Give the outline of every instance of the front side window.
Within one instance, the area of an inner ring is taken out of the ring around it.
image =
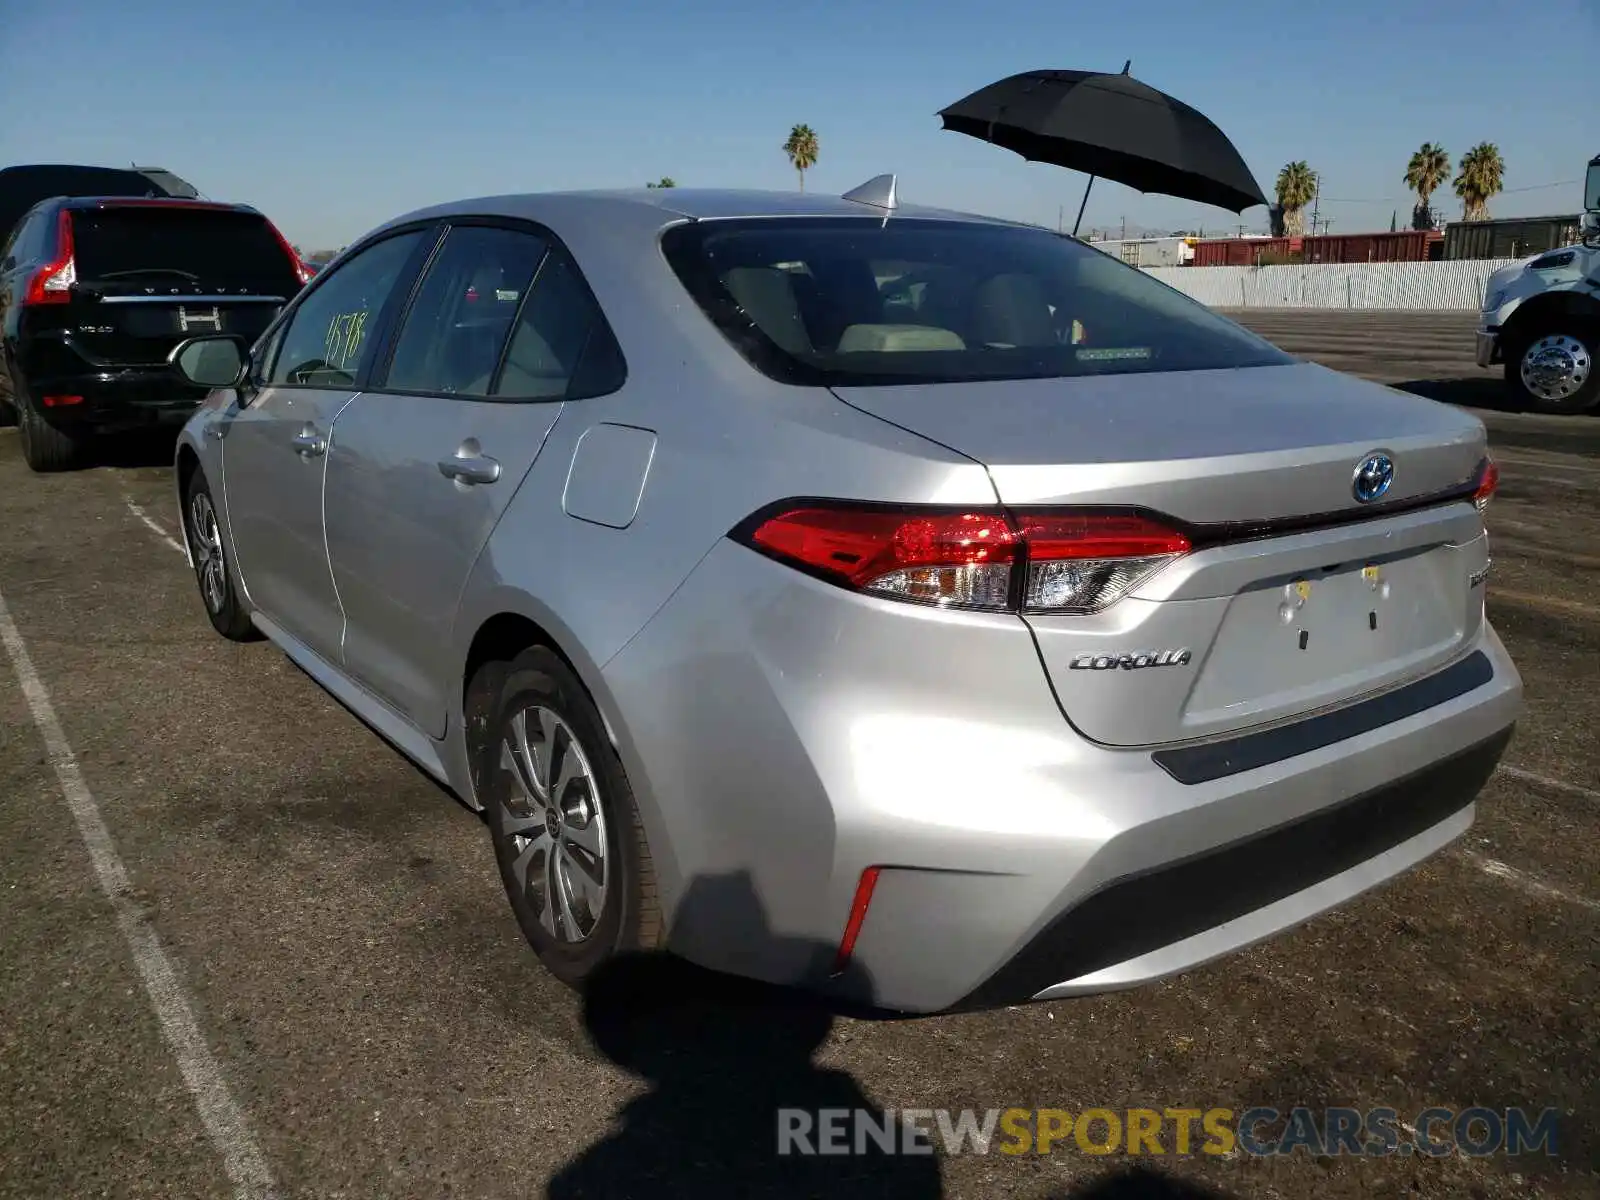
[[[673,227],[662,237],[665,256],[698,305],[755,367],[783,382],[837,386],[1042,378],[1265,366],[1293,361],[1268,343],[1147,275],[1093,248],[1049,231],[971,221],[846,217],[700,221]]]
[[[546,249],[546,243],[534,234],[494,227],[460,226],[450,229],[441,249],[435,254],[400,329],[385,383],[385,390],[480,396],[488,394],[510,330]]]
[[[379,241],[345,261],[310,291],[288,319],[276,358],[268,373],[268,383],[335,388],[352,388],[372,352],[374,326],[420,240],[434,231],[412,230]]]

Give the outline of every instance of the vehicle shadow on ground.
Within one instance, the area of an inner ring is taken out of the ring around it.
[[[648,1083],[650,1089],[622,1107],[613,1133],[582,1152],[549,1181],[549,1200],[601,1197],[697,1198],[712,1195],[839,1200],[932,1200],[943,1195],[940,1159],[930,1152],[910,1153],[896,1129],[850,1073],[813,1062],[838,1016],[889,1017],[871,1007],[872,981],[857,967],[834,979],[840,1001],[705,971],[670,953],[653,952],[621,955],[595,972],[583,993],[584,1022],[590,1041],[606,1058]],[[696,880],[675,914],[675,929],[711,922],[734,938],[767,929],[765,913],[746,875]],[[1057,1200],[1223,1200],[1218,1196],[1153,1172],[1113,1172]],[[859,1135],[853,1114],[840,1127],[850,1153],[807,1153],[819,1144],[818,1116],[828,1109],[860,1115],[880,1136]],[[826,978],[831,972],[834,947],[799,939],[779,943],[782,955],[812,976]],[[780,1130],[785,1127],[807,1135],[780,1151]]]
[[[1206,1188],[1149,1169],[1137,1168],[1111,1172],[1082,1187],[1066,1193],[1051,1193],[1042,1200],[1231,1200],[1228,1194]]]
[[[172,466],[176,449],[177,431],[126,434],[100,439],[85,457],[84,466],[125,469]]]
[[[1391,385],[1399,389],[1432,399],[1459,406],[1494,411],[1515,412],[1520,410],[1511,400],[1503,377],[1497,372],[1481,377],[1466,377],[1410,380]]]
[[[601,1054],[651,1086],[620,1109],[615,1132],[579,1155],[549,1182],[550,1200],[602,1197],[700,1198],[707,1195],[932,1200],[942,1194],[939,1160],[928,1154],[892,1153],[867,1140],[865,1154],[806,1154],[804,1142],[780,1153],[780,1123],[791,1109],[813,1123],[823,1109],[867,1113],[881,1129],[884,1115],[850,1074],[812,1061],[845,1006],[828,999],[706,971],[664,951],[619,956],[595,972],[583,992],[584,1020],[589,1038]],[[767,928],[765,912],[746,875],[694,880],[674,915],[674,930],[720,928],[736,940]],[[822,970],[833,948],[798,939],[779,948],[786,959]],[[871,983],[857,969],[840,981],[852,995],[871,995]]]

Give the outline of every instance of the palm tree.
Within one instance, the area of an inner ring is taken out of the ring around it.
[[[677,186],[675,180],[670,177],[662,177],[658,182],[647,182],[645,186],[649,189],[672,188]]]
[[[816,133],[806,124],[796,124],[792,129],[782,148],[799,175],[800,191],[804,191],[805,172],[817,163],[819,155],[819,145]]]
[[[1454,188],[1455,194],[1463,200],[1463,220],[1468,222],[1487,220],[1489,216],[1487,202],[1503,190],[1505,165],[1497,146],[1483,141],[1464,154],[1458,165]]]
[[[1451,167],[1448,153],[1442,146],[1426,141],[1411,157],[1403,179],[1405,185],[1417,194],[1419,202],[1414,211],[1413,229],[1429,229],[1432,225],[1430,199],[1432,193],[1450,179]]]
[[[1304,210],[1318,191],[1318,178],[1305,161],[1297,161],[1286,164],[1277,177],[1275,191],[1282,213],[1283,228],[1286,236],[1299,237],[1304,236]]]

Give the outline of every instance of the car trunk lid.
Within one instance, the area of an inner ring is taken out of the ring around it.
[[[290,253],[268,221],[258,213],[202,203],[121,201],[72,211],[72,246],[77,280],[69,334],[88,356],[109,364],[160,364],[184,338],[216,333],[235,334],[253,342],[301,285]]]
[[[1457,410],[1305,364],[1233,370],[1137,374],[1085,378],[834,389],[847,403],[963,453],[987,466],[1001,502],[1013,509],[1129,506],[1152,512],[1189,536],[1193,548],[1098,613],[1025,612],[1064,713],[1088,738],[1112,745],[1155,745],[1215,736],[1327,708],[1426,674],[1457,656],[1480,626],[1487,553],[1480,512],[1467,499],[1487,451],[1482,424]],[[1368,505],[1354,497],[1356,471],[1376,453],[1393,463],[1392,484]]]

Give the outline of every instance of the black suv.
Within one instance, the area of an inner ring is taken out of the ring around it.
[[[252,342],[309,277],[296,253],[261,212],[249,207],[186,198],[58,197],[33,205],[12,230],[0,251],[0,408],[13,408],[26,461],[36,471],[62,470],[77,463],[94,435],[184,422],[206,393],[181,383],[167,365],[170,352],[185,338],[203,333],[231,333]]]

